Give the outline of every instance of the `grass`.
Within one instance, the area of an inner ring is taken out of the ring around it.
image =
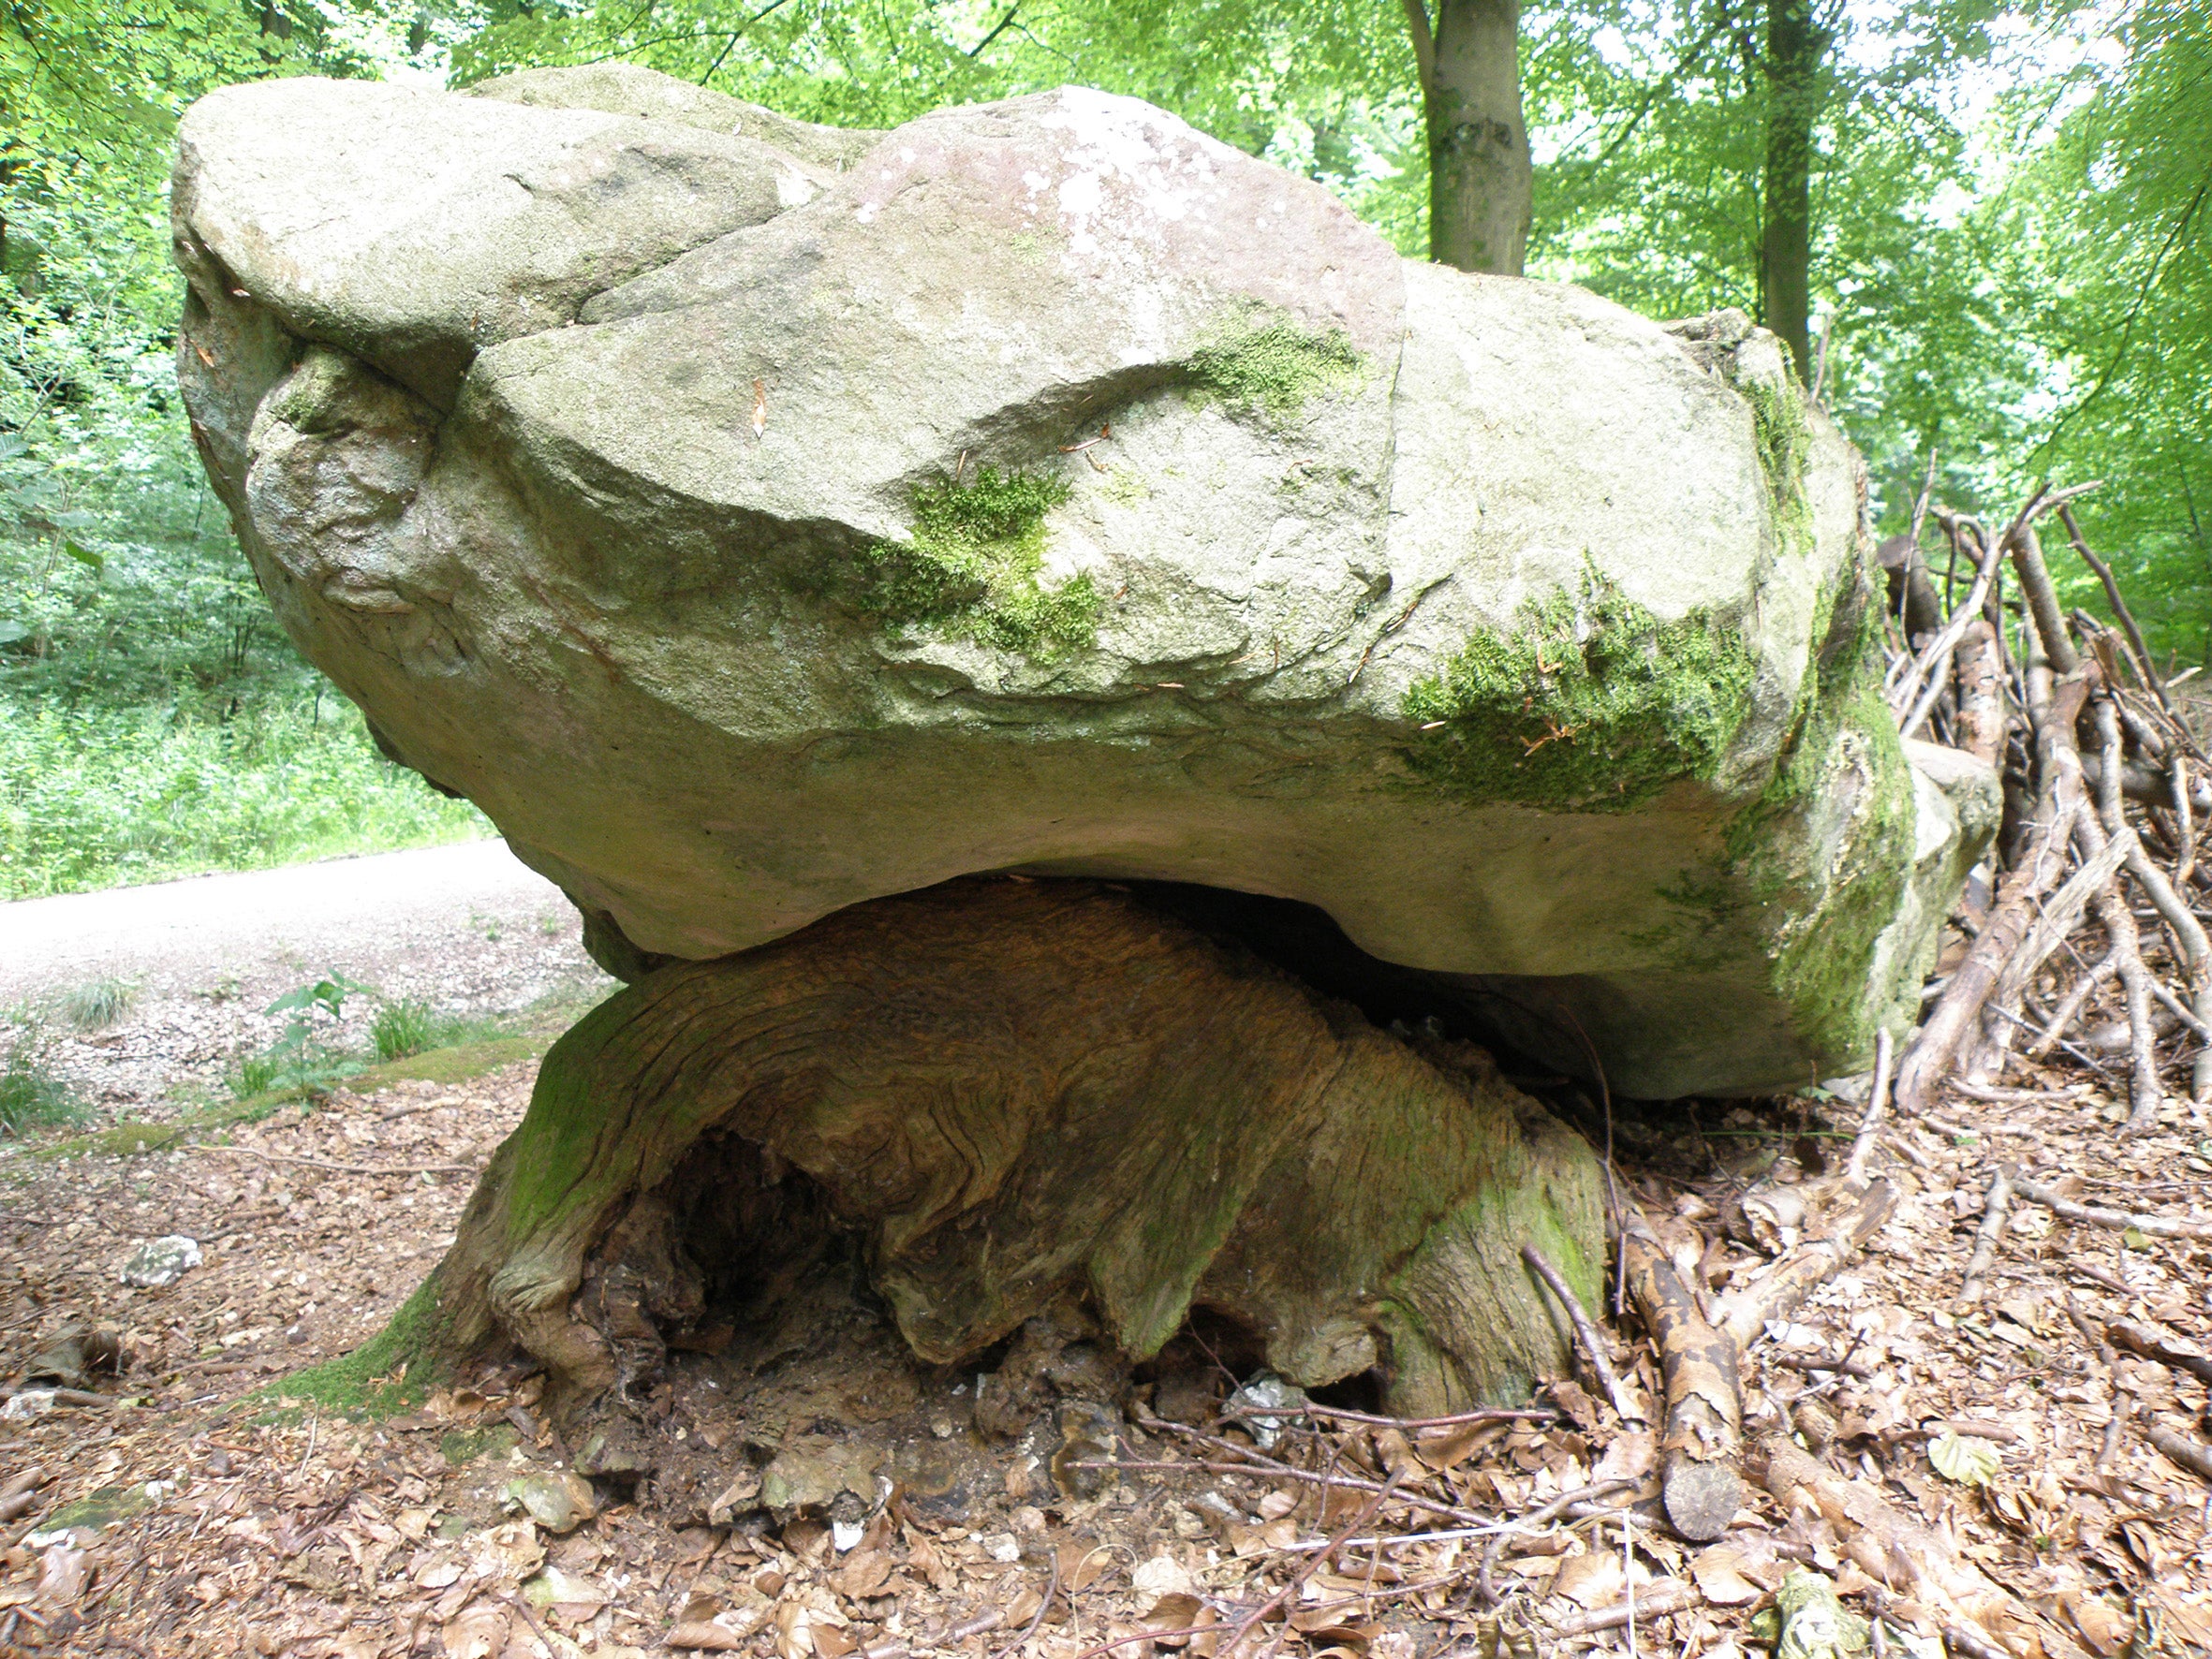
[[[414,997],[385,1002],[375,1014],[370,1032],[372,1047],[379,1062],[393,1062],[421,1053],[434,1046],[435,1032],[433,1010],[427,1003]]]
[[[60,1012],[67,1023],[78,1032],[88,1034],[105,1030],[119,1022],[136,1004],[139,989],[134,981],[106,976],[65,991],[59,1000]]]
[[[131,885],[211,872],[268,868],[330,857],[474,839],[487,830],[474,806],[437,796],[420,778],[379,757],[357,712],[348,707],[270,707],[226,723],[188,715],[164,705],[114,708],[0,696],[0,901]]]
[[[442,1045],[396,1060],[367,1065],[356,1060],[343,1079],[355,1093],[369,1094],[403,1081],[419,1080],[448,1087],[543,1054],[554,1039],[588,1009],[570,998],[554,997],[515,1015],[479,1020],[449,1020],[438,1029]],[[264,1119],[284,1107],[312,1100],[329,1082],[276,1078],[264,1088],[220,1105],[204,1107],[161,1123],[126,1120],[106,1129],[35,1148],[37,1155],[56,1158],[97,1153],[121,1157],[166,1151],[197,1135]]]
[[[28,1131],[73,1123],[84,1117],[84,1108],[72,1089],[50,1067],[50,1036],[34,1021],[19,1015],[13,1033],[0,1057],[0,1133],[18,1138]]]

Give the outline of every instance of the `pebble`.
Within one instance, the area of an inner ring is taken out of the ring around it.
[[[163,1288],[175,1284],[184,1272],[201,1266],[202,1253],[196,1240],[181,1235],[168,1235],[143,1244],[124,1263],[119,1275],[124,1285],[140,1288]]]

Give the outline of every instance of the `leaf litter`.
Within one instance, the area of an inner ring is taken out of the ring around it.
[[[930,1368],[910,1358],[849,1266],[827,1263],[779,1323],[683,1358],[661,1411],[680,1446],[651,1481],[585,1480],[535,1412],[537,1378],[494,1372],[443,1388],[400,1417],[357,1421],[284,1394],[285,1376],[371,1336],[440,1257],[479,1168],[526,1106],[531,1065],[453,1087],[413,1082],[232,1128],[228,1148],[22,1162],[0,1231],[0,1330],[11,1373],[0,1500],[0,1646],[26,1652],[297,1655],[300,1659],[744,1652],[764,1659],[1093,1659],[1169,1652],[1213,1659],[1417,1659],[1626,1648],[1721,1656],[1758,1647],[1792,1574],[1815,1576],[1902,1647],[1931,1639],[1851,1525],[1751,1483],[1723,1537],[1701,1547],[1672,1536],[1659,1504],[1660,1358],[1630,1318],[1602,1330],[1618,1389],[1559,1376],[1524,1411],[1397,1423],[1349,1393],[1320,1403],[1254,1372],[1229,1331],[1189,1330],[1130,1382],[1092,1350],[1081,1309],[1061,1309],[970,1369]],[[1970,1127],[1936,1112],[1889,1125],[1882,1151],[1894,1199],[1866,1249],[1766,1326],[1741,1363],[1745,1438],[1782,1433],[1858,1503],[1870,1493],[2028,1613],[1975,1657],[2212,1652],[2212,1485],[2150,1438],[2203,1439],[2212,1242],[2070,1221],[2040,1203],[2009,1210],[1976,1299],[1959,1294],[1998,1167],[2033,1170],[2078,1203],[2205,1219],[2212,1123],[2177,1098],[2147,1137],[2082,1131],[2131,1108],[2056,1070]],[[1852,1200],[1821,1139],[1856,1123],[1850,1099],[1736,1104],[1708,1126],[1697,1108],[1615,1105],[1623,1190],[1662,1230],[1715,1314],[1789,1247],[1772,1217],[1803,1240]],[[147,1241],[192,1238],[204,1257],[169,1287],[126,1286],[118,1269]],[[26,1373],[59,1352],[79,1364],[73,1393]]]

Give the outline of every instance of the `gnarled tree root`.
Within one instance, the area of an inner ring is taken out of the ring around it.
[[[1526,1396],[1533,1378],[1565,1371],[1567,1348],[1518,1253],[1535,1241],[1589,1299],[1598,1296],[1602,1253],[1597,1163],[1584,1143],[1502,1081],[1480,1050],[1393,1037],[1281,972],[1123,891],[1088,883],[973,879],[846,910],[778,943],[728,959],[660,967],[594,1011],[548,1053],[525,1120],[493,1159],[435,1280],[435,1345],[448,1358],[511,1341],[545,1366],[556,1414],[650,1400],[674,1344],[712,1321],[735,1319],[824,1239],[856,1237],[870,1277],[915,1353],[938,1363],[975,1355],[1071,1290],[1128,1358],[1154,1354],[1197,1305],[1250,1331],[1277,1373],[1312,1387],[1379,1367],[1393,1410],[1428,1415]]]

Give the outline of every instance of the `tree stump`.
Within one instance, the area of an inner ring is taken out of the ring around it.
[[[377,1353],[385,1366],[408,1350],[420,1375],[512,1342],[547,1369],[546,1401],[563,1421],[608,1420],[653,1396],[671,1351],[711,1324],[728,1325],[846,1235],[914,1353],[934,1363],[970,1358],[1073,1292],[1128,1360],[1153,1356],[1196,1307],[1249,1333],[1275,1372],[1310,1387],[1377,1371],[1392,1409],[1416,1416],[1526,1398],[1535,1379],[1567,1369],[1564,1337],[1518,1254],[1535,1241],[1594,1304],[1603,1261],[1598,1164],[1583,1140],[1502,1081],[1486,1053],[1467,1044],[1394,1036],[1247,951],[1124,890],[1090,883],[976,878],[848,909],[774,944],[722,960],[662,966],[593,1011],[547,1054],[525,1120],[493,1158],[443,1262]]]

